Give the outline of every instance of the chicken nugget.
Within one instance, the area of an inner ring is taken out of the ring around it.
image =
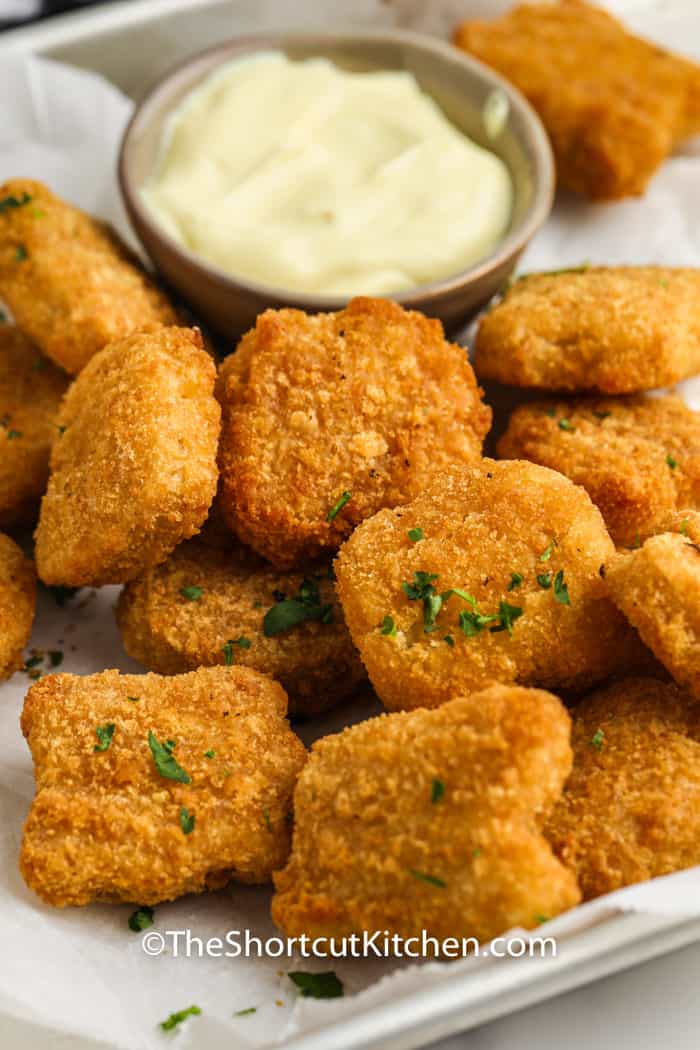
[[[523,92],[540,116],[551,139],[560,184],[594,199],[613,199],[642,194],[653,174],[679,141],[700,131],[700,66],[627,32],[620,22],[602,9],[578,0],[562,0],[558,3],[524,3],[495,21],[466,21],[454,31],[455,44],[500,72]]]
[[[196,329],[162,328],[156,332],[136,334],[109,345],[91,360],[66,395],[57,421],[62,434],[51,450],[51,473],[36,532],[36,554],[39,576],[45,583],[79,587],[125,582],[166,558],[178,543],[199,531],[215,494],[217,481],[216,454],[221,412],[213,393],[216,369]]]
[[[59,406],[70,381],[66,375],[38,352],[36,348],[16,327],[0,324],[0,527],[7,528],[31,523],[36,517],[41,497],[46,488],[49,472],[49,456],[52,443],[58,433],[56,422]]]
[[[30,637],[36,606],[36,576],[33,563],[26,557],[16,543],[0,532],[0,680],[8,678],[23,665],[22,651]]]
[[[679,684],[688,688],[696,698],[700,700],[700,546],[681,533],[668,533],[651,537],[637,550],[620,554],[607,564],[605,575],[611,597],[638,631],[642,639]]]
[[[470,938],[486,941],[517,925],[527,928],[578,903],[581,894],[571,873],[555,859],[540,829],[560,793],[571,766],[570,719],[560,700],[546,692],[499,685],[474,695],[456,698],[439,709],[379,716],[315,743],[294,794],[295,825],[291,858],[285,870],[275,874],[276,893],[272,903],[272,918],[288,936],[347,936],[353,933],[383,931],[403,937]]]
[[[36,343],[40,350],[71,374],[78,374],[95,353],[107,344],[141,330],[177,323],[176,311],[112,229],[52,194],[42,183],[25,179],[13,179],[0,186],[0,289],[19,327]]]
[[[650,659],[636,635],[610,600],[600,569],[613,557],[614,548],[600,514],[583,490],[555,471],[522,461],[485,461],[433,481],[428,491],[404,507],[383,511],[361,525],[343,547],[336,563],[338,591],[350,632],[380,698],[389,709],[436,706],[465,691],[497,682],[577,690]]]
[[[648,678],[627,679],[590,695],[575,708],[573,733],[574,769],[543,831],[559,857],[576,875],[586,900],[624,886],[700,864],[700,729],[696,704],[675,685]]]
[[[516,281],[497,305],[483,317],[477,332],[475,366],[478,376],[514,386],[574,392],[600,392],[606,394],[636,393],[671,385],[700,371],[700,270],[653,267],[598,267],[554,273],[532,274]]]
[[[491,420],[463,348],[446,342],[441,324],[382,299],[357,298],[338,313],[309,316],[297,310],[266,311],[243,339],[235,355],[223,365],[219,387],[224,412],[220,453],[222,511],[236,535],[278,567],[289,570],[336,549],[357,524],[382,507],[393,506],[418,494],[435,470],[478,459]]]
[[[506,432],[498,443],[498,455],[507,459],[524,459],[558,470],[585,489],[600,510],[613,540],[619,545],[631,546],[653,534],[658,523],[681,508],[700,507],[700,416],[676,396],[656,398],[639,395],[623,399],[586,399],[529,403],[518,408],[512,415]]]
[[[26,697],[21,723],[34,760],[37,792],[24,828],[19,868],[28,886],[48,903],[58,907],[101,901],[125,901],[151,905],[184,894],[222,887],[230,880],[263,884],[286,860],[289,850],[292,795],[296,778],[305,761],[305,748],[286,723],[286,697],[280,685],[246,667],[206,668],[182,676],[122,675],[114,669],[90,676],[50,675],[33,685]]]
[[[365,677],[364,669],[347,630],[328,565],[302,573],[282,574],[265,563],[258,555],[232,540],[227,544],[214,545],[208,535],[180,544],[165,562],[148,570],[125,587],[120,596],[116,616],[126,652],[150,669],[166,675],[227,662],[243,665],[277,678],[288,694],[291,714],[316,714],[350,696]]]

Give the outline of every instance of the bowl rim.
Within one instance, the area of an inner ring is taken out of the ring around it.
[[[453,275],[383,296],[407,307],[438,301],[500,269],[521,252],[547,218],[552,208],[555,190],[555,164],[550,140],[538,114],[517,88],[494,70],[446,40],[406,29],[349,30],[332,31],[314,30],[242,34],[201,50],[174,64],[156,80],[137,103],[123,133],[118,154],[117,171],[120,193],[137,236],[142,241],[133,216],[185,264],[202,272],[210,282],[234,291],[278,303],[293,303],[295,307],[311,311],[336,311],[345,307],[352,296],[325,295],[265,284],[233,275],[183,245],[164,229],[142,199],[140,186],[134,185],[130,171],[130,154],[134,136],[150,118],[150,111],[169,90],[172,81],[179,78],[192,67],[220,56],[220,61],[213,61],[203,77],[209,76],[238,55],[254,54],[264,50],[284,50],[297,44],[319,48],[320,56],[324,47],[345,43],[355,45],[378,43],[406,45],[444,62],[466,66],[507,97],[511,110],[520,114],[533,161],[533,199],[518,224],[505,235],[488,255]]]

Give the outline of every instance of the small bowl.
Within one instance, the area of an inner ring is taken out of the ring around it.
[[[422,89],[439,104],[449,119],[472,139],[496,154],[507,164],[514,186],[514,203],[509,230],[491,254],[456,275],[390,297],[402,305],[441,319],[449,333],[458,329],[498,291],[512,271],[522,251],[549,214],[554,193],[554,164],[547,135],[537,115],[518,91],[497,74],[449,44],[406,31],[353,33],[282,33],[238,38],[200,53],[165,75],[139,104],[125,132],[119,158],[119,183],[133,228],[159,272],[201,319],[224,337],[235,338],[252,326],[258,314],[268,307],[295,307],[309,312],[332,311],[345,307],[348,298],[310,294],[268,286],[230,275],[182,246],[161,227],[140,194],[156,167],[165,123],[179,103],[216,68],[238,57],[264,50],[278,50],[294,60],[322,56],[349,70],[407,70],[415,76]],[[490,138],[484,120],[486,101],[498,90],[508,99],[508,115],[499,133]]]

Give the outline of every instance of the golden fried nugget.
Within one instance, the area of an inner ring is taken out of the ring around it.
[[[235,355],[223,365],[219,387],[224,412],[220,453],[222,510],[236,534],[280,569],[294,568],[337,548],[353,527],[382,507],[393,506],[419,493],[435,470],[478,459],[492,412],[483,403],[464,349],[445,341],[441,324],[386,300],[358,298],[338,313],[309,316],[297,310],[266,311],[243,339]]]
[[[678,142],[700,131],[700,66],[627,32],[621,23],[602,9],[578,0],[562,0],[558,3],[524,3],[495,21],[466,21],[455,30],[454,43],[501,73],[522,91],[541,117],[551,139],[560,184],[595,199],[612,199],[642,194],[651,177]]]
[[[559,857],[577,877],[586,900],[631,884],[700,864],[700,729],[696,704],[674,684],[647,678],[626,679],[589,696],[575,708],[573,733],[574,767],[566,787],[543,831]]]
[[[379,716],[315,743],[294,794],[295,820],[292,854],[286,869],[274,876],[277,892],[272,904],[272,917],[287,935],[337,936],[385,930],[403,937],[476,938],[484,942],[514,926],[535,927],[542,916],[553,916],[578,903],[580,896],[574,877],[556,860],[541,833],[542,824],[560,794],[571,767],[570,719],[559,699],[546,692],[499,685],[471,696],[456,698],[437,710]]]
[[[22,651],[30,637],[36,606],[36,576],[33,564],[9,537],[0,532],[0,680],[8,678],[23,665]]]
[[[279,573],[253,552],[231,539],[228,544],[214,545],[208,533],[178,546],[165,563],[146,571],[122,590],[116,616],[126,652],[150,669],[166,675],[227,662],[249,667],[277,678],[289,695],[291,714],[311,714],[323,711],[350,696],[365,677],[364,669],[347,630],[328,565],[304,573]]]
[[[529,403],[518,408],[512,415],[506,432],[498,443],[498,455],[507,459],[524,459],[558,470],[585,489],[600,510],[613,540],[619,545],[632,546],[654,533],[658,522],[681,508],[700,507],[700,414],[693,411],[677,396],[655,398],[639,395],[623,399],[586,399]]]
[[[700,511],[685,508],[670,513],[658,520],[656,532],[660,533],[673,532],[678,533],[696,543],[700,544]]]
[[[609,394],[635,393],[671,385],[700,371],[700,270],[653,267],[599,267],[566,272],[532,274],[516,281],[500,302],[482,318],[477,334],[475,366],[478,376],[515,386],[575,392],[597,391]]]
[[[679,684],[688,688],[696,698],[700,700],[700,547],[681,533],[669,533],[650,537],[640,549],[617,555],[606,567],[606,581],[612,598],[638,631],[642,639]]]
[[[61,400],[69,382],[66,375],[38,352],[36,348],[16,327],[0,324],[0,527],[6,528],[29,523],[36,519],[40,500],[46,488],[49,472],[49,458],[51,445],[58,433],[56,419]]]
[[[0,289],[18,325],[43,352],[71,374],[77,374],[97,351],[107,344],[141,330],[178,323],[175,310],[113,230],[53,195],[42,183],[25,179],[13,179],[0,186]]]
[[[528,462],[484,460],[479,465],[433,480],[428,491],[404,507],[383,511],[361,525],[343,547],[336,563],[338,591],[350,632],[381,701],[390,709],[438,705],[460,693],[496,682],[578,689],[649,660],[640,641],[610,600],[600,571],[615,551],[600,514],[583,490],[561,475]]]
[[[221,413],[214,395],[215,367],[196,329],[162,328],[156,332],[136,334],[107,346],[86,367],[67,393],[57,421],[63,433],[52,448],[50,481],[42,503],[35,539],[38,574],[44,583],[77,586],[125,582],[166,558],[176,545],[199,531],[215,494],[217,481],[216,452]]]
[[[127,901],[150,905],[185,894],[223,886],[231,879],[247,883],[264,883],[288,858],[293,785],[305,760],[305,748],[286,723],[286,697],[279,684],[245,667],[207,668],[177,677],[122,675],[113,670],[86,677],[58,674],[44,677],[28,691],[21,722],[34,761],[37,792],[25,825],[19,866],[26,883],[48,903],[60,907],[100,901]]]

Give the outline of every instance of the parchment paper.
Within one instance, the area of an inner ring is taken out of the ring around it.
[[[53,1032],[56,1047],[62,1032],[94,1039],[96,1044],[143,1050],[165,1046],[167,1038],[156,1025],[173,1011],[197,1002],[204,1012],[177,1032],[178,1046],[203,1048],[263,1046],[318,1025],[321,1019],[357,1010],[359,1003],[348,999],[322,1003],[298,999],[284,971],[335,969],[344,982],[347,996],[357,993],[387,1002],[401,990],[439,980],[446,967],[479,969],[483,960],[398,968],[394,962],[364,961],[341,962],[148,957],[141,950],[141,937],[126,927],[131,907],[104,906],[58,911],[46,907],[24,886],[16,868],[22,825],[33,791],[31,761],[17,724],[28,677],[20,672],[0,689],[0,1020],[32,1021]],[[40,60],[4,57],[0,67],[0,180],[18,174],[40,178],[69,200],[112,221],[125,235],[130,236],[118,198],[114,171],[118,143],[132,104],[102,79]],[[588,261],[700,265],[700,143],[696,142],[668,161],[643,199],[608,205],[592,205],[561,194],[552,217],[522,260],[522,269],[556,268]],[[124,653],[113,621],[114,587],[98,592],[85,590],[62,610],[46,592],[41,594],[32,646],[40,650],[63,649],[66,655],[61,670],[88,674],[109,667],[139,671]],[[203,939],[246,927],[261,937],[273,935],[267,890],[235,886],[218,894],[187,898],[157,908],[155,930],[189,929]],[[682,916],[700,916],[700,867],[623,891],[562,916],[551,925],[561,940],[582,922],[618,909]],[[634,25],[665,42],[700,54],[700,12],[695,11],[679,32],[678,19],[672,23],[674,39],[664,41],[664,22],[637,14]],[[316,722],[306,736],[320,735],[379,710],[375,700],[366,697],[348,712]],[[689,403],[700,410],[700,378],[682,385]],[[442,3],[440,16],[462,9],[463,5]],[[257,1013],[235,1018],[234,1011],[256,1006]],[[411,21],[411,4],[403,4]]]

